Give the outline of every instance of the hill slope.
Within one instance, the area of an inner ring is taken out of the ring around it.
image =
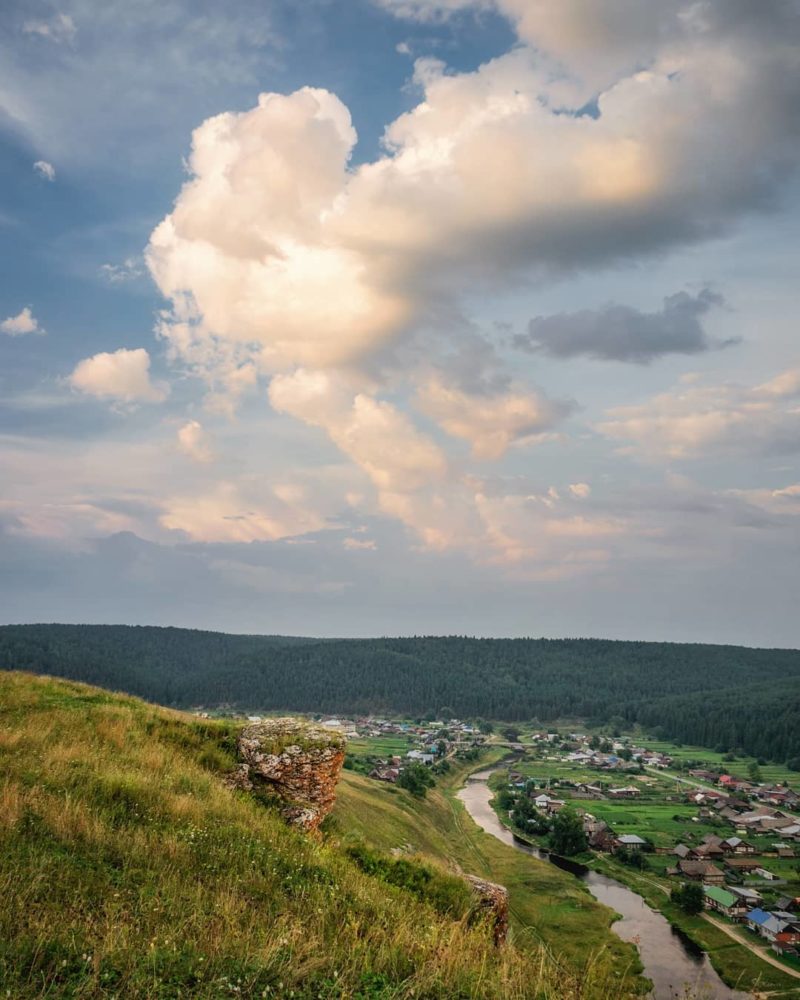
[[[169,628],[114,626],[33,625],[0,627],[0,669],[20,669],[66,677],[132,693],[162,704],[182,707],[225,704],[252,709],[343,713],[396,711],[418,716],[445,707],[460,716],[505,719],[579,717],[637,723],[693,745],[737,749],[778,761],[800,756],[800,653],[792,650],[762,650],[743,647],[573,639],[562,640],[437,638],[329,640],[234,635]]]
[[[285,826],[278,816],[246,794],[229,790],[220,778],[232,765],[233,730],[229,726],[201,721],[83,685],[8,672],[0,680],[0,994],[20,998],[218,998],[222,997],[375,998],[597,998],[623,995],[599,981],[587,989],[536,946],[525,953],[512,946],[495,949],[488,925],[472,921],[459,892],[460,880],[432,870],[411,890],[362,873],[335,838],[321,844]]]

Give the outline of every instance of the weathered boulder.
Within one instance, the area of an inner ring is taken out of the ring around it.
[[[247,726],[239,736],[238,751],[241,762],[232,780],[234,786],[261,793],[275,800],[283,816],[290,824],[308,831],[315,831],[332,809],[335,801],[335,789],[344,759],[346,741],[342,735],[294,718],[280,718],[267,720]]]
[[[478,911],[488,914],[493,927],[495,944],[500,945],[506,940],[509,916],[508,890],[504,886],[484,880],[474,875],[466,875],[465,877],[477,899]]]

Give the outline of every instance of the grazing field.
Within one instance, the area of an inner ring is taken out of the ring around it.
[[[735,761],[726,761],[724,753],[705,748],[682,745],[678,746],[669,742],[646,739],[646,744],[649,749],[667,754],[677,761],[695,760],[699,762],[699,767],[712,766],[736,777],[747,780],[750,766],[758,765],[763,781],[770,783],[785,783],[796,789],[800,787],[800,772],[790,770],[784,763],[769,762],[759,763],[757,757],[736,755]]]
[[[386,758],[393,755],[404,757],[414,744],[413,738],[400,735],[396,736],[367,737],[349,739],[347,745],[347,754],[354,757],[375,756]]]
[[[717,823],[692,822],[697,813],[697,807],[676,802],[662,803],[634,801],[583,800],[576,798],[575,803],[605,822],[619,834],[636,834],[651,841],[656,847],[671,847],[685,839],[696,841],[710,833],[725,835],[731,830]]]

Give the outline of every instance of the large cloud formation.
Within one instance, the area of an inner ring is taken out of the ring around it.
[[[599,267],[719,234],[744,213],[766,205],[797,158],[800,47],[793,3],[776,0],[766,9],[754,0],[674,0],[644,4],[631,0],[499,0],[495,3],[381,1],[401,16],[445,15],[461,7],[495,7],[515,25],[521,44],[472,72],[453,74],[438,60],[418,60],[413,74],[420,101],[386,128],[383,155],[354,167],[351,161],[357,137],[347,108],[329,91],[305,87],[290,95],[262,94],[253,109],[211,117],[194,131],[188,179],[170,215],[153,232],[147,255],[150,271],[170,306],[159,327],[174,358],[208,380],[216,399],[261,376],[271,378],[272,406],[324,431],[372,480],[383,506],[430,538],[441,539],[442,483],[467,481],[431,436],[424,434],[393,404],[377,397],[388,388],[369,363],[377,353],[438,317],[456,312],[463,296],[586,267]],[[412,396],[418,408],[446,434],[468,441],[476,459],[498,458],[513,442],[545,438],[567,411],[521,386],[479,393],[434,379]],[[640,361],[664,352],[663,344],[637,350],[628,331],[625,344],[604,350]],[[697,322],[708,302],[666,303],[667,323],[681,309]],[[481,517],[474,490],[467,489],[468,520]],[[690,332],[688,350],[703,348],[702,330]],[[393,392],[404,373],[393,372]]]

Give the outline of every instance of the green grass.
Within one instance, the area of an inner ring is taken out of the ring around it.
[[[405,793],[349,775],[341,785],[342,801],[331,829],[319,841],[293,830],[247,793],[231,791],[222,780],[233,765],[237,726],[228,722],[203,721],[79,684],[5,672],[0,679],[0,995],[20,1000],[140,1000],[294,997],[298,1000],[484,1000],[625,1000],[631,993],[600,961],[589,970],[553,954],[533,933],[515,933],[515,942],[496,949],[488,921],[480,919],[443,858],[463,857],[465,870],[481,872],[480,857],[502,881],[507,875],[524,924],[524,879],[541,895],[547,886],[506,859],[495,866],[491,852],[467,829],[465,844],[450,843],[436,823],[459,823],[453,799],[434,791],[422,805]],[[561,920],[565,932],[585,930],[589,944],[607,937],[607,916],[554,884],[535,904],[541,919]],[[407,857],[400,863],[382,850],[412,837],[429,858]],[[361,853],[354,847],[375,835],[382,842]]]
[[[756,957],[702,917],[690,917],[670,902],[669,894],[676,881],[665,877],[665,868],[674,865],[675,858],[669,855],[648,854],[649,871],[639,873],[616,861],[610,856],[588,852],[577,859],[595,870],[617,879],[630,887],[707,952],[714,967],[727,984],[741,989],[779,991],[783,1000],[800,1000],[800,987],[797,982]],[[692,822],[690,817],[696,814],[696,807],[671,803],[643,802],[639,800],[576,800],[575,804],[605,820],[619,833],[635,832],[652,840],[656,846],[670,846],[678,840],[696,844],[706,832],[731,832],[728,823],[721,826]],[[796,876],[798,859],[784,861],[765,859],[766,868],[786,877]],[[514,762],[514,769],[525,773],[527,763],[531,763],[534,770],[550,765],[550,776],[555,777],[551,762]],[[494,788],[505,786],[508,773],[502,770],[494,774],[491,783]],[[773,895],[794,894],[791,884],[770,890],[759,887],[762,892],[771,891]],[[567,777],[570,769],[580,770],[573,763],[563,762],[561,777]],[[656,782],[657,786],[672,789],[674,783],[667,778]],[[500,820],[510,827],[507,815],[495,808]],[[584,780],[570,775],[568,780]],[[795,967],[790,960],[784,964]],[[761,838],[771,842],[774,838]]]
[[[382,758],[387,758],[393,755],[404,757],[410,749],[416,745],[416,741],[405,736],[392,735],[384,737],[364,737],[357,739],[349,739],[347,745],[347,754],[354,757],[375,756]]]
[[[748,770],[750,765],[757,762],[756,758],[737,755],[736,761],[724,761],[724,754],[709,749],[682,745],[678,747],[673,743],[643,738],[643,744],[652,750],[665,753],[677,760],[698,760],[700,767],[711,765],[722,768],[724,772],[745,780],[749,780]],[[784,763],[769,762],[759,766],[763,781],[769,783],[786,783],[796,791],[800,788],[800,773],[789,770]]]
[[[414,855],[435,859],[449,867],[496,881],[509,888],[514,943],[520,948],[535,954],[543,943],[561,967],[574,970],[592,969],[593,990],[603,990],[610,979],[614,984],[610,995],[622,997],[643,987],[636,973],[642,968],[635,950],[612,933],[613,912],[595,901],[579,880],[549,864],[507,847],[477,827],[455,796],[468,772],[475,769],[475,763],[455,766],[420,803],[402,790],[345,771],[334,813],[337,829],[354,834],[383,851],[402,849]],[[494,750],[495,759],[503,754]]]
[[[715,833],[723,837],[731,832],[731,827],[726,825],[692,821],[697,814],[697,807],[675,802],[665,803],[632,801],[587,800],[576,799],[574,803],[604,821],[618,834],[636,834],[651,841],[657,847],[672,847],[677,843],[687,841],[695,843],[708,833]]]

